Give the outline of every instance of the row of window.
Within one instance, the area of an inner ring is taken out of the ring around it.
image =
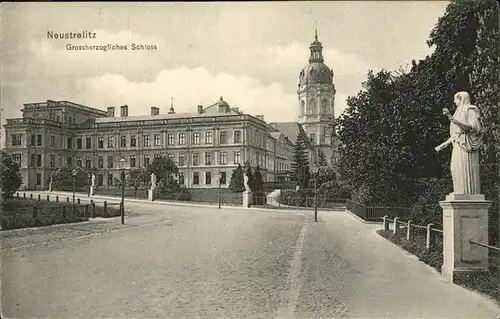
[[[186,145],[186,133],[169,133],[167,136],[167,145],[171,146],[176,145]],[[127,147],[127,143],[131,147],[137,147],[137,135],[131,135],[128,140],[127,136],[120,136],[120,147]],[[22,134],[11,134],[11,146],[22,146]],[[31,146],[42,146],[42,134],[31,135]],[[201,145],[201,137],[199,132],[192,132],[192,145]],[[204,133],[204,144],[213,144],[213,132],[209,131]],[[228,131],[221,131],[219,141],[220,144],[228,144]],[[233,140],[235,144],[242,143],[241,132],[242,131],[236,130],[233,135]],[[151,135],[143,135],[142,144],[145,148],[151,146]],[[162,146],[161,138],[161,134],[153,134],[153,146]],[[115,148],[115,143],[114,136],[107,136],[107,148]],[[97,140],[97,148],[104,148],[105,137],[100,136]],[[91,137],[85,137],[85,148],[90,149],[92,148],[92,142]],[[76,138],[76,149],[83,149],[83,138]],[[50,137],[50,147],[56,148],[56,137],[52,134]],[[68,136],[66,148],[73,149],[73,138],[69,137]]]
[[[311,99],[308,104],[307,107],[307,115],[316,115],[317,113],[317,108],[316,101],[315,99]],[[327,114],[328,112],[328,101],[324,98],[321,102],[321,114]],[[303,100],[301,101],[300,112],[300,116],[304,116],[306,111],[305,106],[305,101]]]

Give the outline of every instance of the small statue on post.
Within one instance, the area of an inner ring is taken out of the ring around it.
[[[95,192],[95,175],[96,174],[92,173],[91,178],[90,195],[91,196],[93,196]]]
[[[244,175],[244,184],[245,190],[243,193],[243,207],[247,207],[245,208],[251,207],[252,194],[251,189],[249,185],[249,179],[247,175],[245,173]]]
[[[153,173],[152,172],[150,176],[151,180],[151,185],[149,190],[148,191],[148,200],[153,201],[154,199],[154,190],[156,189],[156,185],[157,179],[155,174]]]

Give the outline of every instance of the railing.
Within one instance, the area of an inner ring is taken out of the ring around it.
[[[392,217],[399,216],[399,218],[408,219],[411,217],[411,212],[410,208],[406,207],[377,206],[369,206],[350,200],[346,200],[346,209],[366,221],[378,221],[384,216],[390,216]]]
[[[470,243],[476,245],[490,249],[495,251],[500,252],[500,248],[496,247],[481,243],[471,240],[470,239]]]
[[[411,240],[413,235],[412,230],[415,229],[422,229],[426,230],[426,249],[430,249],[436,242],[436,233],[443,234],[443,230],[439,229],[432,228],[435,224],[430,223],[425,226],[421,225],[413,224],[412,220],[405,222],[399,220],[399,217],[395,217],[394,219],[391,219],[387,216],[381,217],[383,221],[384,230],[389,231],[390,229],[390,223],[394,224],[393,232],[395,236],[400,236],[402,229],[399,225],[406,225],[406,240],[409,241]]]

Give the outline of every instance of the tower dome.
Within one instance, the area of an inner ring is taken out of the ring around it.
[[[321,42],[318,41],[317,30],[315,32],[315,40],[311,43],[310,48],[310,53],[309,62],[301,71],[299,75],[299,86],[311,84],[333,84],[333,72],[324,62],[322,54],[322,50],[323,48]]]

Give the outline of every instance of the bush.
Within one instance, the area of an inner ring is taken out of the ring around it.
[[[16,191],[18,190],[22,183],[22,178],[21,174],[19,170],[19,165],[14,161],[10,155],[3,151],[0,151],[0,172],[2,180],[2,187],[1,191],[4,198],[11,198]]]
[[[252,205],[264,205],[267,203],[267,199],[266,194],[262,191],[257,191],[252,193]]]
[[[411,216],[414,216],[414,221],[418,224],[425,225],[429,223],[432,223],[436,225],[442,225],[442,209],[439,205],[439,201],[444,200],[446,195],[452,191],[452,184],[450,183],[450,179],[446,178],[440,179],[434,178],[418,179],[417,186],[417,192],[420,194],[411,208]]]
[[[157,189],[155,194],[157,199],[172,200],[189,201],[192,199],[192,195],[187,188],[180,185],[176,182],[160,182]]]

